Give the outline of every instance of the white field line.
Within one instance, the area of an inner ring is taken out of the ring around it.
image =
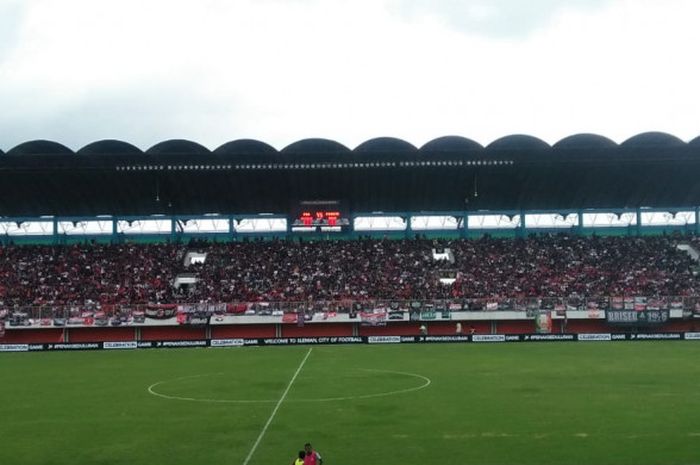
[[[312,351],[312,348],[310,348],[298,367],[287,386],[268,419],[243,463],[243,465],[247,465],[252,457],[281,405],[285,399],[294,382],[299,374]]]
[[[422,390],[430,385],[432,381],[426,377],[418,374],[386,370],[372,369],[361,369],[364,371],[395,374],[421,379],[424,383],[414,387],[397,390],[372,394],[327,398],[305,399],[298,399],[290,400],[290,402],[323,402],[342,401],[390,396]]]
[[[396,374],[420,379],[424,382],[418,386],[398,390],[369,394],[360,394],[351,396],[320,398],[312,398],[290,399],[286,402],[305,402],[303,403],[320,402],[347,401],[390,396],[422,390],[431,384],[431,380],[424,376],[413,373],[375,369],[361,369],[359,370],[370,372]],[[155,390],[157,386],[168,383],[181,380],[222,374],[224,373],[211,373],[207,374],[192,375],[168,380],[159,381],[149,386],[146,390],[152,395],[171,400],[210,403],[250,404],[269,403],[276,403],[278,400],[262,399],[239,400],[237,399],[220,399],[198,398],[166,395]]]

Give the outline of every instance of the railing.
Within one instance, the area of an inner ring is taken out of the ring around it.
[[[8,321],[11,326],[20,326],[29,320],[46,320],[47,325],[52,320],[58,319],[68,323],[89,318],[100,321],[117,319],[170,318],[180,313],[202,315],[281,315],[285,313],[301,313],[310,314],[322,312],[350,313],[355,312],[432,312],[481,311],[516,311],[537,313],[543,311],[553,311],[563,315],[568,311],[643,310],[677,310],[700,313],[700,296],[604,296],[600,297],[527,297],[408,300],[345,300],[302,302],[248,302],[214,303],[145,304],[131,305],[124,304],[110,305],[101,305],[93,303],[62,305],[33,305],[6,307],[0,306],[0,320]]]

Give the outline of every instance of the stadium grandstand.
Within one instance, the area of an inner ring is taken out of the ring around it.
[[[664,133],[643,133],[618,144],[602,136],[587,134],[569,136],[551,146],[530,135],[506,136],[485,146],[464,137],[440,137],[418,148],[405,141],[386,137],[368,140],[352,150],[333,140],[301,139],[279,151],[257,140],[235,140],[212,151],[195,142],[171,139],[143,151],[125,142],[110,139],[92,143],[75,152],[56,142],[31,140],[0,154],[0,308],[6,341],[57,342],[104,339],[95,326],[129,326],[119,337],[128,340],[164,337],[162,331],[150,336],[138,326],[198,325],[198,332],[167,336],[208,340],[228,336],[420,334],[422,321],[429,321],[431,334],[454,333],[454,322],[464,320],[482,334],[611,330],[609,325],[624,324],[625,330],[686,331],[694,330],[700,284],[698,280],[700,191],[696,178],[700,162],[700,138],[687,143]],[[282,324],[314,322],[301,332]],[[382,329],[363,330],[361,323]]]

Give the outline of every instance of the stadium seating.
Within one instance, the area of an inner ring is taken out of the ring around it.
[[[675,248],[678,241],[691,242],[700,250],[700,239],[675,236],[636,237],[591,237],[564,235],[540,235],[522,239],[434,240],[422,238],[402,240],[294,241],[288,240],[139,245],[133,244],[86,244],[62,246],[0,246],[0,307],[69,305],[88,306],[133,305],[151,303],[192,303],[287,302],[447,299],[514,299],[527,297],[580,299],[619,295],[668,296],[696,295],[699,281],[692,272],[696,264],[688,254]],[[172,286],[175,277],[182,272],[195,273],[197,285],[178,289]],[[204,263],[186,266],[184,258],[188,251],[206,252]],[[434,260],[432,252],[436,248],[450,248],[455,262]],[[439,276],[452,275],[455,281],[448,285],[440,283]],[[474,309],[485,308],[488,302],[473,304]]]

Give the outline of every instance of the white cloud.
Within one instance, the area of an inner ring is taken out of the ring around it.
[[[700,43],[700,34],[693,22],[700,12],[698,2],[677,0],[658,2],[639,0],[596,2],[597,7],[569,8],[554,0],[542,3],[551,6],[546,19],[525,21],[538,26],[521,35],[487,33],[444,21],[451,4],[422,3],[420,13],[398,14],[396,1],[243,1],[29,0],[21,3],[21,14],[10,15],[14,39],[0,56],[0,147],[6,150],[23,141],[38,138],[54,139],[75,149],[100,138],[120,138],[145,149],[164,138],[189,138],[212,148],[235,138],[258,138],[279,148],[304,137],[327,137],[352,147],[374,136],[398,136],[418,145],[440,135],[459,134],[486,143],[509,133],[530,133],[551,142],[576,132],[597,132],[619,141],[644,130],[663,130],[688,140],[699,133],[700,98],[695,90],[699,72],[694,59],[694,44]],[[483,1],[466,2],[466,11],[474,21],[500,23],[508,2],[502,0],[489,10]],[[0,31],[9,29],[0,15]],[[531,14],[543,16],[543,7]]]

